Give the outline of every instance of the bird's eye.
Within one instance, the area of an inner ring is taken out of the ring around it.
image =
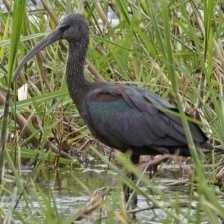
[[[69,28],[70,26],[71,25],[63,24],[65,25],[61,25],[60,24],[59,29],[63,32]]]

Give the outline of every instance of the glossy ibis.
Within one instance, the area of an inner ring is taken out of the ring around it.
[[[66,76],[69,93],[81,116],[88,126],[94,136],[108,146],[115,148],[122,152],[131,151],[131,161],[135,164],[139,162],[140,155],[154,155],[168,153],[173,154],[177,153],[183,156],[189,156],[190,154],[182,125],[179,117],[167,111],[178,111],[175,107],[160,97],[138,87],[104,82],[90,82],[84,78],[84,68],[85,60],[89,39],[89,33],[88,26],[82,15],[78,14],[69,14],[59,24],[53,32],[39,42],[22,60],[16,70],[14,78],[16,79],[23,65],[36,54],[44,48],[56,41],[63,39],[67,40],[69,45],[69,52],[66,70]],[[202,147],[208,140],[197,124],[189,121],[190,130],[195,144]],[[130,192],[126,194],[126,201],[129,194]]]

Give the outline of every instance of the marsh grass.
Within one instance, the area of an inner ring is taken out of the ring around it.
[[[5,210],[4,205],[0,210],[0,214],[5,223],[9,223],[13,220],[19,220],[23,223],[39,223],[40,216],[43,223],[71,223],[72,215],[66,218],[59,212],[55,203],[54,192],[51,188],[45,193],[39,186],[39,178],[44,177],[44,171],[49,165],[55,169],[61,170],[87,166],[92,163],[96,164],[100,161],[109,166],[114,173],[118,173],[117,179],[118,185],[127,184],[139,194],[143,196],[149,207],[159,208],[167,215],[159,223],[176,223],[181,222],[184,216],[186,223],[200,223],[205,220],[211,223],[219,223],[220,217],[224,217],[224,212],[220,198],[215,192],[215,188],[208,180],[215,180],[215,171],[222,167],[223,155],[216,151],[206,155],[206,159],[201,159],[193,142],[183,111],[187,111],[191,115],[200,120],[200,124],[211,140],[214,146],[222,146],[224,141],[223,72],[223,12],[221,8],[221,4],[214,0],[194,1],[129,1],[120,0],[112,1],[110,5],[104,0],[98,2],[90,1],[41,1],[40,6],[33,6],[31,2],[16,0],[13,6],[5,1],[1,4],[6,8],[1,12],[0,55],[0,98],[1,130],[1,160],[0,167],[2,171],[1,198],[10,197],[11,203]],[[53,45],[47,48],[25,66],[23,75],[17,82],[13,90],[12,76],[15,66],[27,51],[43,36],[56,26],[58,17],[75,10],[81,11],[89,21],[91,36],[86,73],[89,79],[96,80],[103,77],[105,80],[138,85],[169,99],[178,106],[192,156],[192,164],[193,174],[188,184],[191,190],[188,197],[187,206],[183,209],[180,201],[165,194],[155,186],[153,181],[135,167],[123,155],[116,158],[124,169],[108,160],[107,149],[95,141],[80,118],[78,113],[67,93],[64,74],[67,51],[66,43],[62,42]],[[106,198],[100,207],[105,212],[97,222],[113,223],[116,219],[123,223],[131,223],[121,199],[121,188],[117,188]],[[28,99],[17,101],[16,95],[16,89],[24,84],[28,84]],[[81,186],[79,193],[91,195],[90,191],[81,177],[74,176],[72,179]],[[107,13],[110,6],[120,23],[112,27],[107,20]],[[29,213],[32,209],[32,197],[39,202],[41,208],[38,213]],[[133,171],[138,178],[138,184],[134,183],[125,176],[126,171]],[[28,162],[32,170],[26,179],[21,173],[22,167]],[[25,201],[26,205],[22,211],[17,209],[20,201]],[[204,167],[210,165],[212,177],[208,177]],[[192,211],[190,201],[196,201],[196,205]],[[9,179],[15,184],[9,188]],[[8,180],[8,171],[10,175]]]

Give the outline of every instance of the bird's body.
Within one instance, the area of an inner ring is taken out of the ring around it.
[[[123,152],[130,149],[132,152],[132,162],[137,163],[140,155],[153,155],[167,153],[175,154],[178,151],[180,155],[186,156],[190,155],[187,143],[181,121],[177,115],[177,109],[165,100],[138,87],[111,83],[107,82],[89,82],[84,77],[84,67],[89,38],[88,26],[83,17],[79,14],[72,14],[65,17],[53,33],[49,35],[33,48],[24,58],[18,67],[15,73],[15,78],[17,77],[23,65],[38,52],[50,44],[60,39],[66,39],[69,44],[69,53],[66,71],[67,84],[70,95],[77,107],[82,117],[95,137],[107,145],[115,148]],[[190,130],[195,144],[201,146],[208,140],[196,123],[189,121]]]
[[[190,154],[182,125],[180,119],[169,111],[176,113],[176,108],[157,96],[145,91],[142,89],[131,86],[103,83],[89,84],[89,90],[85,92],[86,94],[78,108],[81,115],[87,124],[94,136],[107,145],[118,149],[124,152],[131,149],[134,154],[145,155],[153,155],[167,153],[178,153],[184,156],[189,156]],[[203,145],[207,139],[203,133],[197,125],[189,122],[194,142],[198,145]]]

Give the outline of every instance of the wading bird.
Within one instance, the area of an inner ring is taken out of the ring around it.
[[[176,108],[165,100],[141,88],[125,85],[106,82],[90,82],[84,78],[84,68],[85,60],[89,39],[89,33],[88,26],[82,15],[78,14],[69,14],[62,20],[53,32],[39,42],[22,60],[16,70],[13,79],[17,78],[24,64],[36,54],[49,45],[56,41],[63,39],[67,40],[69,45],[69,52],[66,70],[66,76],[69,93],[81,116],[88,126],[93,135],[102,142],[107,145],[123,152],[131,151],[131,161],[135,164],[138,164],[140,155],[154,155],[167,153],[172,154],[178,153],[183,156],[189,156],[190,154],[181,121],[179,117],[168,111],[178,112]],[[197,124],[193,123],[192,121],[188,121],[191,133],[195,144],[202,147],[208,140]],[[126,187],[127,194],[124,199],[128,199],[130,192]],[[135,197],[134,202],[134,207],[137,202]],[[130,176],[134,179],[134,174]]]

